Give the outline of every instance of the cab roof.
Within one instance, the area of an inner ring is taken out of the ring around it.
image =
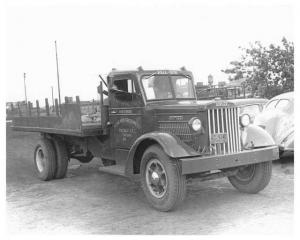
[[[147,70],[139,69],[137,70],[112,70],[108,75],[108,77],[114,77],[120,75],[132,74],[140,76],[145,75],[157,74],[162,75],[175,75],[179,74],[193,76],[191,71],[187,71],[186,69],[176,70]]]

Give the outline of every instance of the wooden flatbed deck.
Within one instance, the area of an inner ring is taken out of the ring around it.
[[[18,131],[36,132],[57,134],[66,135],[78,136],[82,137],[87,136],[92,136],[104,134],[101,125],[100,117],[96,120],[86,121],[82,121],[82,115],[79,103],[66,103],[61,105],[60,113],[56,112],[50,113],[49,109],[43,114],[40,113],[38,107],[36,113],[31,112],[31,109],[25,113],[20,113],[18,117],[14,117],[12,123],[12,129]]]

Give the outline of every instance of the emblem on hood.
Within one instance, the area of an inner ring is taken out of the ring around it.
[[[183,116],[169,116],[169,120],[172,121],[182,121],[183,120]]]
[[[228,102],[226,101],[216,101],[216,107],[224,107],[228,106]]]

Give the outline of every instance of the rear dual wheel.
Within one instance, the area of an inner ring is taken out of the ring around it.
[[[65,177],[66,176],[69,159],[67,149],[65,142],[59,139],[55,139],[53,142],[56,153],[56,170],[54,178],[57,179],[61,179]]]
[[[34,163],[36,172],[38,177],[42,180],[46,181],[54,179],[60,179],[65,177],[67,171],[68,161],[68,157],[67,150],[65,144],[62,140],[58,139],[52,141],[49,139],[43,138],[39,140],[39,141],[35,149],[34,154]]]
[[[52,142],[48,139],[43,138],[45,139],[40,139],[35,149],[34,154],[34,163],[37,175],[41,180],[47,181],[53,179],[56,169],[56,157],[54,148]]]

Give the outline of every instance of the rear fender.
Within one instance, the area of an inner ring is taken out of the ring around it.
[[[150,132],[152,133],[147,133],[138,138],[134,143],[131,148],[126,162],[125,172],[126,176],[132,177],[139,174],[139,168],[141,159],[144,152],[148,147],[154,144],[159,144],[164,151],[168,156],[172,158],[176,158],[192,156],[199,156],[200,154],[180,140],[179,138],[173,135],[168,133],[156,132]]]

